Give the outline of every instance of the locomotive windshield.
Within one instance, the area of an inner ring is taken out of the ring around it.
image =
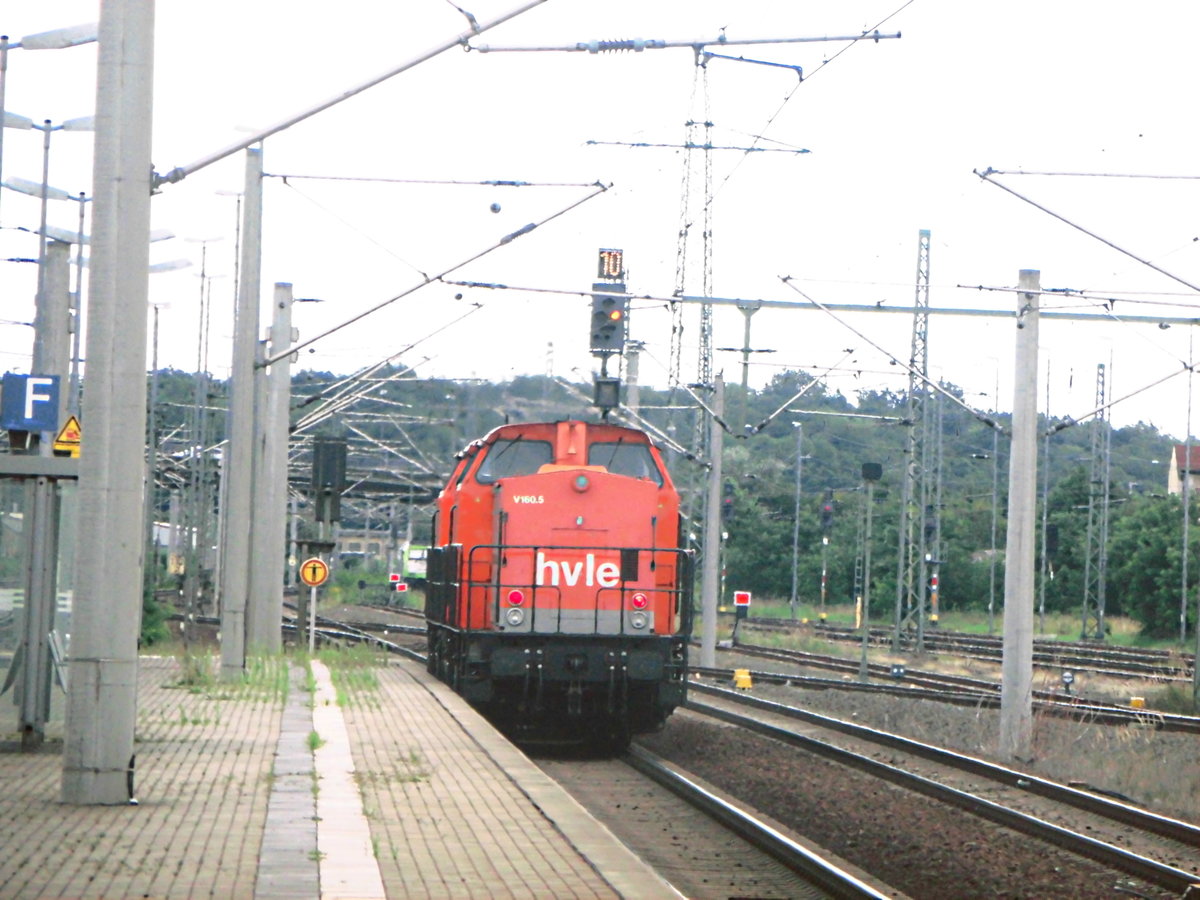
[[[542,465],[550,464],[554,461],[552,447],[549,441],[534,441],[518,438],[510,440],[496,440],[487,451],[487,454],[480,464],[475,477],[478,482],[488,484],[505,477],[535,474]]]
[[[604,443],[593,443],[588,449],[588,465],[604,466],[611,473],[637,478],[651,480],[661,487],[664,481],[646,444],[636,444],[617,441]]]

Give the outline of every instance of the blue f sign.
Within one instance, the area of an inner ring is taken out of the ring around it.
[[[3,376],[3,390],[0,399],[0,427],[10,430],[35,431],[55,431],[58,427],[59,376],[26,375],[7,373]]]

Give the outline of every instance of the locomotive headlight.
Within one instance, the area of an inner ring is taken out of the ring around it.
[[[586,474],[580,473],[573,479],[572,486],[576,491],[581,493],[587,491],[590,486],[590,481]]]
[[[634,609],[641,610],[646,608],[648,604],[648,599],[645,593],[641,592],[637,592],[632,595],[631,599],[631,603]]]
[[[504,617],[507,624],[512,627],[518,627],[523,623],[525,616],[524,611],[518,608],[509,608],[505,613]]]
[[[644,629],[648,623],[648,617],[646,613],[640,611],[631,612],[629,619],[631,627],[635,629]]]

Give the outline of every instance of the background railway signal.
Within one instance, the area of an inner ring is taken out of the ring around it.
[[[823,531],[828,532],[832,530],[834,519],[834,507],[833,492],[827,489],[820,509],[820,524]]]

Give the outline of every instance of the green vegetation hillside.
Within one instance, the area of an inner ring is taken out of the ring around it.
[[[757,598],[791,598],[794,558],[798,601],[811,607],[818,597],[823,533],[819,507],[831,496],[833,510],[827,550],[829,603],[851,603],[864,500],[862,463],[879,463],[884,473],[875,490],[872,536],[872,595],[890,604],[895,595],[897,526],[909,435],[903,394],[869,392],[846,398],[801,372],[785,372],[760,391],[727,387],[723,464],[728,516],[723,518],[725,587],[751,590]],[[428,533],[430,493],[448,473],[456,450],[503,422],[597,416],[590,387],[542,377],[522,377],[505,384],[416,378],[395,370],[376,373],[357,400],[305,424],[295,435],[293,486],[304,490],[310,463],[301,440],[316,434],[342,436],[349,440],[348,482],[387,476],[400,485],[390,497],[379,493],[357,505],[351,495],[343,506],[344,528],[387,527],[381,507],[395,520],[400,505],[418,540]],[[942,610],[986,610],[992,597],[998,615],[1002,604],[1009,414],[969,410],[958,388],[944,384],[945,396],[933,406],[925,466],[935,469],[934,448],[940,444],[940,501],[916,527],[931,527],[937,505],[941,537],[940,597]],[[1182,504],[1165,493],[1173,440],[1147,424],[1112,430],[1105,615],[1136,617],[1148,638],[1178,636],[1182,583]],[[1058,428],[1038,448],[1049,459],[1038,480],[1048,488],[1047,522],[1052,526],[1045,590],[1046,612],[1077,613],[1083,600],[1092,463],[1092,424]],[[710,399],[682,388],[673,394],[642,387],[639,404],[645,425],[658,435],[687,508],[698,516],[708,469],[689,452]],[[197,390],[192,375],[166,370],[159,374],[157,433],[167,462],[179,459],[193,426]],[[300,372],[293,381],[294,422],[327,404],[342,378],[328,373]],[[224,383],[203,385],[209,441],[223,430]],[[1194,597],[1200,574],[1200,528],[1190,529],[1188,592]]]

